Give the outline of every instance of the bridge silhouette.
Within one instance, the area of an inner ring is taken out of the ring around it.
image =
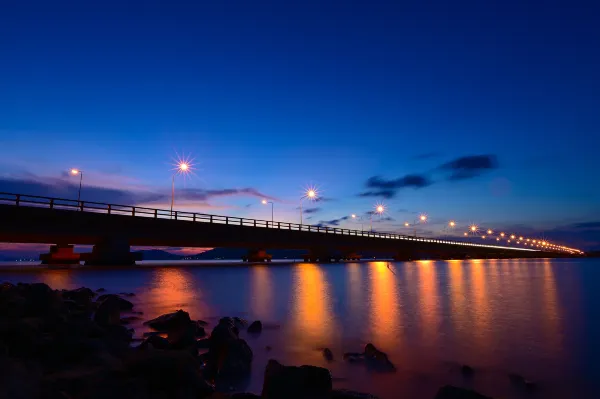
[[[247,261],[270,261],[267,249],[300,249],[308,251],[304,260],[324,262],[345,259],[360,259],[360,253],[366,251],[389,253],[395,260],[433,259],[562,257],[580,255],[581,251],[565,247],[553,246],[541,249],[484,244],[441,238],[419,237],[392,233],[367,231],[198,213],[166,210],[152,208],[8,193],[0,193],[0,242],[15,243],[53,243],[49,253],[41,256],[43,263],[77,263],[81,260],[93,265],[125,265],[135,263],[137,254],[131,253],[130,246],[189,247],[221,247],[248,248]],[[92,252],[80,255],[73,252],[73,245],[93,245]]]

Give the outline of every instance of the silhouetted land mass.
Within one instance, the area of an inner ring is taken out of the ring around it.
[[[596,250],[596,251],[587,252],[586,254],[586,258],[587,257],[597,258],[600,257],[600,250]]]

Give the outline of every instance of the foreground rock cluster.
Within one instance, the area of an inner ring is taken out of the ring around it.
[[[99,294],[88,288],[72,290],[54,290],[42,283],[22,284],[0,284],[0,398],[97,399],[150,399],[177,398],[186,399],[219,398],[366,399],[375,397],[368,394],[333,389],[330,370],[313,366],[285,366],[273,359],[267,364],[261,396],[248,393],[226,394],[214,391],[221,386],[230,387],[234,381],[248,377],[254,355],[248,343],[239,337],[239,331],[248,325],[243,319],[226,317],[221,319],[206,339],[207,322],[191,319],[187,312],[179,310],[145,322],[157,333],[151,333],[137,346],[132,346],[133,330],[126,328],[128,323],[139,318],[141,313],[133,311],[134,304],[126,299],[134,294]],[[369,343],[363,353],[345,354],[348,360],[364,362],[368,367],[384,371],[396,371],[385,354]],[[453,387],[443,387],[435,398],[486,398],[476,393]],[[253,322],[248,329],[249,333],[260,333],[263,323]],[[333,359],[332,351],[326,350],[324,356]]]

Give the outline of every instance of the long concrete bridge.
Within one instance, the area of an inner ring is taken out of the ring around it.
[[[42,256],[43,263],[79,262],[79,254],[73,253],[73,244],[94,245],[91,254],[80,254],[87,264],[106,264],[119,265],[135,263],[135,256],[130,251],[130,246],[217,247],[249,248],[248,261],[269,260],[268,249],[302,249],[307,250],[306,261],[323,261],[360,258],[361,251],[375,251],[389,253],[397,260],[407,260],[423,258],[445,259],[484,258],[558,257],[577,255],[575,251],[561,248],[549,249],[539,249],[474,243],[463,241],[410,236],[391,233],[375,232],[215,215],[156,209],[150,208],[7,193],[0,193],[0,242],[19,243],[45,243],[54,244],[49,253]]]

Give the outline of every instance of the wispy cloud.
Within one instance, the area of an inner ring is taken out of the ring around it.
[[[446,172],[449,172],[448,180],[462,180],[474,178],[486,172],[497,168],[498,164],[495,155],[471,155],[469,156],[464,156],[443,164],[439,166],[439,169]]]
[[[361,197],[380,197],[388,199],[394,198],[400,189],[412,187],[413,188],[418,189],[426,187],[432,184],[432,183],[426,176],[414,174],[410,174],[399,178],[387,180],[379,176],[373,176],[368,179],[365,184],[368,190],[357,194]]]

